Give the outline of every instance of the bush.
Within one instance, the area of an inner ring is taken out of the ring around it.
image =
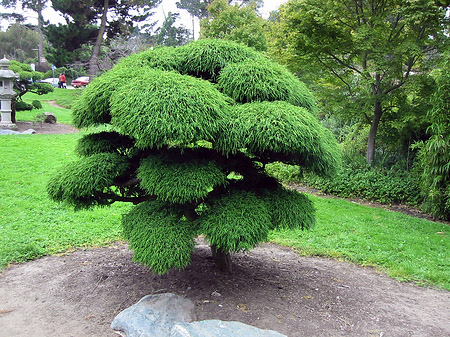
[[[42,109],[42,103],[38,100],[33,100],[32,102],[32,106],[36,109]]]
[[[389,170],[367,166],[354,166],[346,164],[339,173],[331,178],[326,179],[310,173],[305,173],[300,181],[310,187],[319,189],[324,192],[343,197],[357,197],[389,204],[394,203],[404,203],[414,205],[418,205],[421,200],[418,181],[407,171],[391,169]]]
[[[33,105],[27,103],[23,101],[17,101],[15,107],[16,111],[27,111],[27,110],[31,111],[33,109]]]

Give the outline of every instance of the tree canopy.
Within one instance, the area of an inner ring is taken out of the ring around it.
[[[288,190],[265,172],[265,164],[276,161],[282,161],[322,175],[331,175],[339,165],[339,150],[331,132],[321,125],[311,112],[315,104],[314,95],[284,68],[252,49],[230,41],[203,39],[177,48],[161,47],[125,58],[110,71],[93,80],[73,109],[75,125],[79,128],[102,126],[101,131],[90,133],[80,139],[77,149],[81,159],[64,167],[48,184],[48,193],[53,200],[66,202],[78,209],[107,205],[117,201],[131,202],[136,205],[123,219],[124,233],[134,252],[134,260],[147,265],[156,273],[164,273],[173,268],[183,268],[189,264],[195,237],[202,233],[212,246],[213,255],[220,266],[229,269],[229,252],[249,249],[267,239],[269,230],[277,227],[310,228],[314,223],[314,206],[304,194]],[[252,62],[259,65],[249,71],[259,77],[260,81],[246,82],[246,70],[235,71],[235,67]],[[262,96],[262,88],[268,92]]]
[[[367,162],[372,163],[375,151],[375,140],[380,122],[386,111],[387,102],[415,75],[421,72],[421,67],[425,58],[429,58],[437,44],[441,41],[445,16],[445,11],[435,1],[423,0],[387,0],[366,1],[360,0],[291,0],[281,6],[279,20],[272,29],[274,40],[272,52],[275,57],[299,70],[298,64],[309,70],[312,65],[335,79],[321,83],[330,86],[337,86],[338,90],[345,92],[347,101],[362,102],[354,112],[362,114],[362,118],[370,124],[370,129],[367,150]]]
[[[201,20],[200,25],[200,37],[207,38],[219,38],[243,43],[260,51],[266,51],[266,39],[264,31],[264,19],[257,13],[258,3],[253,0],[246,4],[231,4],[226,0],[214,0],[207,8],[209,16]]]

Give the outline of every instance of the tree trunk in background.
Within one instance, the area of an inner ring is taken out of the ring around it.
[[[211,245],[211,250],[214,261],[216,266],[219,270],[223,272],[227,272],[231,273],[232,271],[232,266],[231,257],[229,252],[226,252],[221,249],[216,247],[215,245]]]
[[[42,65],[43,61],[45,61],[44,55],[43,44],[44,44],[43,39],[43,34],[42,30],[43,22],[43,18],[42,14],[43,6],[42,0],[38,0],[37,5],[38,22],[37,27],[38,36],[39,40],[38,49],[38,65],[39,69],[36,70],[41,71],[42,71]]]
[[[378,99],[375,103],[374,108],[374,116],[370,129],[368,139],[367,153],[366,158],[366,162],[370,165],[371,165],[374,158],[375,148],[375,141],[378,127],[381,119],[382,113],[382,108],[381,103]]]
[[[109,8],[109,0],[104,0],[104,7],[102,15],[101,20],[99,31],[97,37],[89,63],[89,75],[91,80],[96,76],[98,68],[98,58],[103,40],[103,36],[105,32],[106,28],[107,13]]]

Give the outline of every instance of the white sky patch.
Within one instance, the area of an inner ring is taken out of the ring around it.
[[[176,6],[176,0],[163,0],[161,4],[154,10],[155,14],[150,18],[150,22],[158,21],[156,27],[160,27],[166,15],[170,12],[180,14],[177,23],[177,27],[182,25],[186,28],[192,30],[192,20],[189,14],[186,10],[178,9]],[[37,15],[35,12],[28,10],[23,11],[20,4],[14,9],[10,8],[6,9],[0,6],[2,13],[23,13],[26,18],[26,22],[37,26]],[[266,19],[267,19],[271,11],[278,9],[281,4],[287,2],[287,0],[266,0],[263,7],[260,10],[261,15]],[[44,9],[43,14],[44,20],[49,21],[53,24],[57,24],[59,23],[64,24],[65,22],[64,17],[50,7]],[[198,38],[199,26],[199,21],[195,18],[194,23],[195,38]],[[5,31],[9,24],[6,20],[0,20],[0,30]]]

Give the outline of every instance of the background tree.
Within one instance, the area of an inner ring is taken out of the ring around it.
[[[37,26],[38,39],[39,43],[37,45],[39,50],[39,54],[42,60],[38,60],[38,64],[45,61],[44,54],[44,39],[43,30],[44,20],[42,14],[42,12],[46,5],[47,0],[20,0],[19,3],[21,3],[23,9],[29,9],[37,13]],[[16,7],[18,2],[17,0],[2,0],[1,5],[7,8],[10,7]]]
[[[200,25],[200,38],[219,38],[243,43],[260,51],[265,51],[267,47],[266,44],[266,38],[264,30],[264,26],[265,20],[257,13],[257,9],[260,4],[259,2],[251,1],[247,4],[240,4],[229,5],[227,0],[214,0],[207,8],[209,16],[201,20]]]
[[[175,27],[174,25],[179,15],[178,13],[173,13],[169,12],[162,25],[156,32],[155,44],[161,46],[179,46],[185,44],[189,41],[189,37],[190,33],[189,30],[183,27]]]
[[[84,31],[79,27],[84,27],[88,24],[93,25],[97,25],[96,37],[92,44],[92,48],[88,66],[88,72],[91,77],[95,77],[98,70],[98,62],[100,53],[100,49],[103,43],[103,39],[105,34],[109,39],[118,35],[126,35],[132,33],[136,24],[147,19],[153,14],[152,9],[158,5],[161,0],[127,0],[123,1],[113,0],[86,0],[82,1],[74,0],[52,0],[53,8],[61,12],[64,16],[69,24],[72,20],[79,31]]]
[[[110,71],[95,79],[84,92],[74,108],[74,123],[79,128],[108,124],[106,131],[89,134],[80,139],[77,150],[81,158],[63,169],[48,184],[49,196],[56,201],[65,201],[77,208],[108,205],[116,201],[130,202],[136,205],[122,220],[124,232],[134,252],[134,260],[147,265],[156,273],[164,273],[173,268],[183,268],[189,264],[195,236],[203,233],[211,245],[213,254],[220,268],[231,271],[230,252],[249,249],[266,239],[270,229],[278,227],[310,228],[314,223],[314,206],[305,195],[285,189],[277,180],[267,175],[264,169],[267,163],[275,161],[301,165],[305,169],[325,175],[333,173],[339,162],[339,152],[332,134],[320,124],[310,111],[315,109],[315,99],[305,86],[285,68],[271,61],[253,49],[228,41],[203,39],[177,48],[161,47],[125,58]]]
[[[367,163],[372,163],[375,151],[375,141],[379,125],[386,110],[386,105],[393,95],[399,93],[412,76],[421,71],[422,61],[435,47],[442,35],[445,11],[433,1],[425,0],[414,1],[408,0],[369,1],[357,0],[291,0],[280,8],[280,21],[272,31],[275,36],[272,52],[274,56],[290,64],[294,61],[301,64],[319,67],[335,79],[330,84],[346,94],[349,102],[360,102],[354,110],[362,112],[362,116],[370,125],[366,157]]]
[[[31,65],[21,63],[17,61],[12,60],[10,63],[9,69],[18,74],[19,74],[19,78],[15,81],[13,90],[14,89],[18,95],[13,99],[12,110],[12,122],[15,123],[16,103],[21,101],[24,99],[22,97],[28,92],[32,92],[41,95],[54,91],[52,85],[45,83],[41,83],[35,82],[43,78],[43,74],[41,72],[33,71],[30,66]]]
[[[32,27],[18,23],[14,23],[8,27],[8,29],[4,32],[0,32],[0,55],[5,56],[9,59],[15,60],[22,63],[27,62],[27,63],[35,59],[37,54],[35,49],[39,42],[38,34]]]
[[[424,198],[424,210],[436,217],[441,219],[450,220],[450,112],[450,53],[446,52],[443,56],[441,66],[437,75],[437,88],[431,99],[432,107],[427,116],[432,123],[429,129],[432,137],[424,143],[417,145],[420,148],[417,168],[420,175],[421,191]]]

